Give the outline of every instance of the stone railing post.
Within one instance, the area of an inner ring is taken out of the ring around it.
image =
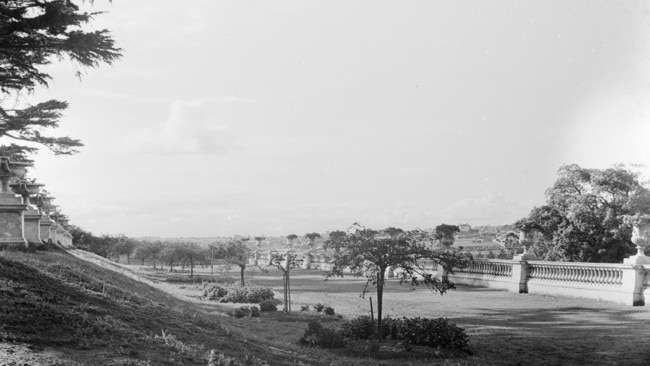
[[[518,293],[528,293],[528,285],[527,285],[530,266],[525,260],[520,260],[514,259],[512,267],[512,279],[510,291]]]
[[[253,263],[251,263],[255,266],[258,266],[259,264],[259,257],[260,255],[259,250],[255,250],[253,253]]]
[[[645,306],[645,300],[643,292],[644,288],[644,282],[646,274],[646,268],[642,265],[633,265],[629,268],[624,268],[622,275],[622,290],[625,294],[626,298],[624,301],[626,305],[639,306]]]
[[[304,254],[304,258],[302,268],[305,269],[311,269],[312,257],[312,255],[310,251],[308,251]]]

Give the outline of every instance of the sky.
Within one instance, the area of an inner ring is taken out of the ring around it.
[[[72,223],[94,233],[125,234],[131,236],[230,236],[235,234],[276,236],[344,229],[356,221],[368,227],[432,228],[439,224],[499,225],[512,223],[545,202],[544,191],[554,183],[559,166],[575,163],[588,168],[607,168],[615,164],[650,164],[650,4],[646,1],[532,1],[510,0],[474,1],[343,1],[184,1],[100,0],[85,5],[89,11],[107,11],[96,18],[93,29],[110,29],[124,57],[112,65],[82,71],[81,81],[75,77],[76,65],[57,61],[47,68],[55,80],[29,97],[35,102],[57,97],[71,103],[56,133],[81,139],[86,145],[78,155],[59,158],[45,151],[38,156],[30,175],[45,184]],[[640,173],[650,176],[648,167],[640,167]]]

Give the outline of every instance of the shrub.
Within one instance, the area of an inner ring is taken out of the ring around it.
[[[335,314],[334,308],[328,306],[323,309],[323,310],[325,314],[330,316],[334,316]]]
[[[323,304],[319,303],[318,304],[314,306],[314,307],[317,312],[321,312],[324,308],[325,306]]]
[[[262,312],[266,312],[277,311],[277,305],[276,301],[272,300],[266,300],[259,303],[260,309]]]
[[[299,343],[304,346],[314,346],[324,348],[340,348],[345,347],[346,343],[342,335],[337,330],[322,327],[320,323],[316,321],[308,322],[308,327],[303,336],[300,338]]]
[[[247,306],[243,306],[234,310],[232,314],[235,318],[241,318],[246,317],[251,315],[251,309]]]
[[[253,317],[259,317],[260,315],[260,309],[257,307],[254,306],[250,308],[251,312],[250,316]]]
[[[410,345],[418,345],[438,348],[436,347],[464,350],[468,350],[468,338],[464,330],[458,327],[452,322],[445,318],[432,319],[430,318],[409,318],[393,319],[387,317],[383,319],[383,338],[389,336],[393,339],[403,341]],[[373,338],[377,325],[377,321],[373,322],[369,316],[362,316],[348,321],[342,325],[341,334],[348,339],[360,339],[365,340]]]
[[[432,319],[428,318],[408,318],[404,317],[399,321],[398,330],[398,338],[404,340],[413,345],[420,345],[432,347],[436,347],[465,350],[468,350],[468,338],[464,330],[445,318]]]
[[[345,322],[342,326],[341,332],[343,336],[349,339],[370,339],[374,334],[375,326],[369,316],[360,316],[356,318]]]
[[[310,306],[308,305],[301,305],[300,311],[305,312],[310,310]]]
[[[202,299],[213,300],[217,300],[223,297],[228,293],[227,289],[222,287],[215,284],[205,283],[204,285]]]
[[[213,300],[221,302],[246,303],[259,303],[266,300],[273,300],[274,296],[274,292],[271,288],[254,285],[239,286],[234,284],[226,286],[222,286],[212,283],[203,283],[203,292],[202,299]]]

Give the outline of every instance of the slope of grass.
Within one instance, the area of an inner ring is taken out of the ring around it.
[[[76,258],[65,252],[57,251],[27,253],[23,252],[0,251],[0,343],[26,345],[32,348],[65,350],[61,358],[70,364],[80,363],[105,364],[206,365],[210,351],[236,358],[243,364],[260,364],[283,365],[300,364],[301,356],[269,353],[269,344],[247,342],[239,335],[221,325],[224,317],[201,310],[197,305],[177,299],[148,285]]]

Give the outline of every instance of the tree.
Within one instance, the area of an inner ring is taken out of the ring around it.
[[[321,237],[322,236],[318,233],[312,232],[314,233],[309,233],[305,234],[305,237],[309,240],[309,244],[310,248],[313,248],[315,244],[315,241],[316,239]]]
[[[428,248],[425,243],[431,239],[432,233],[419,230],[415,230],[398,235],[390,235],[396,231],[377,231],[355,224],[345,236],[338,235],[329,239],[328,245],[336,249],[332,263],[332,269],[326,274],[326,278],[337,276],[342,278],[347,268],[357,277],[365,276],[367,280],[362,295],[366,293],[370,286],[375,286],[377,293],[377,304],[378,336],[383,334],[382,316],[383,304],[383,292],[385,285],[386,272],[388,268],[399,268],[397,275],[401,283],[409,283],[414,286],[424,285],[433,291],[443,294],[450,289],[454,289],[454,285],[444,277],[438,278],[428,271],[420,260],[427,260],[432,261],[452,274],[454,269],[465,266],[471,259],[469,254],[446,250],[436,250]]]
[[[298,268],[302,265],[303,259],[299,259],[296,254],[289,251],[285,254],[273,253],[271,256],[270,264],[274,266],[283,272],[283,289],[284,303],[283,312],[287,313],[291,313],[290,281],[290,273],[293,268]]]
[[[193,278],[193,270],[198,261],[199,262],[205,259],[206,253],[197,244],[193,243],[181,243],[177,244],[176,253],[176,258],[180,260],[184,265],[189,265],[190,269],[190,278]]]
[[[264,236],[255,236],[254,239],[257,243],[257,247],[260,248],[261,248],[262,244],[262,241],[266,239],[265,238]]]
[[[34,153],[37,149],[34,144],[47,147],[56,154],[72,154],[77,152],[76,148],[82,146],[81,141],[67,137],[55,137],[40,134],[43,128],[57,128],[62,112],[68,106],[65,101],[51,100],[31,105],[24,105],[20,94],[33,92],[37,86],[47,86],[52,77],[43,67],[51,63],[52,59],[61,59],[66,57],[80,68],[94,68],[103,63],[109,64],[121,57],[120,49],[115,47],[114,42],[107,30],[87,31],[85,26],[99,13],[82,12],[73,0],[8,0],[0,2],[0,90],[3,94],[0,103],[0,135],[19,141],[21,145],[13,144],[0,146],[0,154],[18,160],[26,160],[28,154]],[[9,105],[8,101],[13,101],[13,105]],[[81,70],[76,75],[81,76]]]
[[[298,238],[299,237],[295,234],[290,234],[286,236],[288,246],[291,248],[293,245],[294,240]]]
[[[140,260],[142,265],[144,265],[145,261],[149,261],[152,265],[155,270],[156,268],[156,260],[159,259],[162,248],[161,242],[157,241],[155,242],[142,242],[138,243],[133,256],[135,259]]]
[[[546,192],[547,201],[544,206],[533,208],[528,216],[517,221],[515,225],[521,230],[537,232],[533,245],[533,249],[537,255],[547,260],[590,262],[620,262],[635,251],[631,240],[632,226],[626,222],[626,218],[636,214],[650,214],[650,190],[639,181],[638,174],[620,165],[607,169],[587,169],[573,164],[562,166],[558,171],[558,177],[554,184]]]
[[[455,235],[459,233],[460,229],[458,226],[454,225],[441,224],[441,225],[436,226],[434,234],[434,239],[438,241],[442,245],[448,248],[452,246],[455,240]]]
[[[252,253],[250,248],[243,241],[239,240],[233,240],[223,245],[222,245],[219,252],[221,257],[229,264],[238,266],[240,270],[240,276],[241,286],[245,286],[245,277],[244,279],[245,270],[248,264],[250,257]]]

